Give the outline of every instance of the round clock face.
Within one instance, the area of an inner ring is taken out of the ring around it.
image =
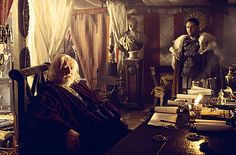
[[[199,28],[200,28],[200,32],[209,30],[211,28],[213,21],[212,15],[211,14],[208,10],[200,9],[191,9],[187,11],[185,15],[185,19],[184,20],[186,24],[186,21],[190,18],[196,18],[198,19],[200,23]]]
[[[128,72],[131,74],[135,74],[136,72],[136,67],[133,65],[132,65],[128,67]]]

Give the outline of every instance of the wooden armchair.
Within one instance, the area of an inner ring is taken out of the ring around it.
[[[165,100],[171,96],[171,89],[173,78],[172,72],[172,68],[168,66],[159,66],[159,69],[156,68],[152,66],[150,66],[150,70],[154,85],[154,89],[153,87],[151,94],[153,95],[154,99],[153,104],[153,108],[157,105],[159,104],[157,102],[159,98],[160,104],[158,105],[162,106],[164,101]],[[157,80],[158,79],[160,80]]]
[[[15,130],[14,128],[16,142],[15,146],[18,150],[18,154],[21,155],[27,155],[28,153],[25,147],[26,143],[25,138],[27,134],[26,131],[26,123],[28,106],[32,98],[37,95],[38,90],[39,92],[40,85],[44,83],[45,81],[44,73],[47,71],[50,64],[49,63],[45,63],[45,64],[33,67],[31,67],[19,70],[18,69],[14,69],[9,72],[9,76],[13,81],[13,89],[14,93],[13,97],[15,118]],[[29,81],[30,81],[29,77],[32,77],[33,81],[31,86]]]
[[[93,84],[95,84],[95,88],[94,89],[95,93],[103,99],[106,100],[110,100],[112,104],[113,103],[117,105],[120,105],[121,103],[119,93],[122,80],[118,75],[114,74],[109,75],[106,73],[103,74],[99,73],[99,69],[97,69],[97,74],[95,78],[91,79]]]

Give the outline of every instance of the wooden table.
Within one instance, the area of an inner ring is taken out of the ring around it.
[[[206,154],[223,155],[236,155],[236,132],[229,132],[231,131],[223,132],[202,132],[197,134],[204,138],[198,141],[189,141],[187,138],[188,135],[192,133],[185,126],[176,131],[174,130],[166,129],[162,127],[151,126],[147,125],[148,120],[145,122],[129,134],[116,145],[108,151],[105,155],[190,155],[205,154],[205,153],[200,151],[200,147],[199,145],[203,142],[208,141],[208,150]],[[159,142],[152,140],[152,136],[159,134],[166,136],[169,140],[166,142]]]

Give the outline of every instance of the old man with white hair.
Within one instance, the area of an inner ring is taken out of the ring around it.
[[[87,155],[102,155],[108,149],[114,145],[119,140],[128,133],[127,125],[120,120],[120,114],[118,110],[109,103],[100,100],[98,96],[84,84],[79,82],[80,78],[78,72],[78,65],[76,61],[68,55],[64,54],[61,54],[52,61],[48,71],[48,79],[45,84],[42,85],[38,94],[38,102],[32,104],[30,115],[31,123],[29,128],[30,144],[32,145],[31,149],[38,155],[50,155],[54,154],[61,155],[70,155],[74,154]]]

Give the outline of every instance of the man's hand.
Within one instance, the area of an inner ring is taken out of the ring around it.
[[[77,152],[79,148],[80,143],[79,142],[79,136],[80,134],[74,130],[72,129],[71,129],[67,132],[66,137],[66,145],[68,150],[73,153]]]

